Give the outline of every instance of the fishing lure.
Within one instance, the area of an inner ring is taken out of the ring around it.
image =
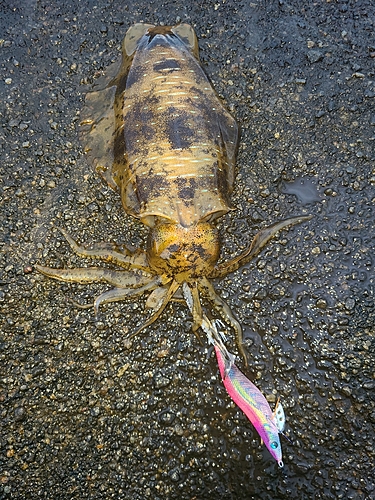
[[[96,84],[93,92],[88,92],[82,116],[80,136],[85,151],[94,168],[112,188],[119,192],[125,211],[150,228],[146,251],[138,249],[134,252],[119,249],[116,245],[94,245],[89,249],[79,245],[65,230],[60,230],[75,253],[82,257],[96,259],[119,266],[122,270],[95,267],[70,269],[55,269],[39,265],[34,266],[38,271],[54,279],[71,282],[104,282],[115,287],[95,298],[94,305],[96,312],[101,304],[136,298],[147,292],[151,294],[145,305],[152,306],[152,314],[136,333],[156,320],[184,283],[188,283],[192,291],[193,331],[197,331],[204,322],[201,304],[201,296],[206,298],[229,325],[235,330],[239,350],[247,363],[242,341],[242,330],[227,304],[215,291],[209,279],[223,277],[251,260],[280,229],[308,220],[310,216],[300,216],[277,222],[259,232],[249,247],[241,254],[226,262],[218,263],[220,252],[220,238],[214,221],[230,210],[230,197],[234,184],[234,174],[238,137],[238,128],[235,120],[225,108],[212,87],[199,62],[198,44],[194,29],[185,23],[174,26],[156,26],[148,24],[137,24],[128,30],[123,42],[122,62],[116,75],[110,71],[104,77],[104,85]]]
[[[214,345],[221,377],[228,394],[234,402],[245,414],[251,422],[269,451],[280,467],[283,467],[281,443],[280,444],[279,433],[283,433],[285,425],[285,415],[283,407],[278,399],[273,413],[266,399],[257,387],[239,370],[235,364],[235,356],[228,351],[223,341],[225,339],[224,335],[219,328],[222,325],[220,320],[210,321],[204,313],[203,316],[202,329],[206,333],[209,343]],[[188,284],[184,283],[182,288],[185,299],[189,309],[192,310],[193,304],[192,292]]]
[[[229,395],[236,405],[242,410],[253,425],[267,448],[280,467],[284,466],[282,459],[282,450],[279,435],[283,430],[285,423],[285,416],[284,411],[280,402],[273,413],[266,399],[256,386],[238,369],[234,363],[228,369],[226,353],[222,351],[218,344],[214,340],[214,346],[217,358],[219,368],[223,383]]]

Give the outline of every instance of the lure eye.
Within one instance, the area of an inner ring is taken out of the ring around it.
[[[277,449],[279,445],[278,444],[278,443],[274,441],[274,442],[271,443],[270,446],[272,449]]]

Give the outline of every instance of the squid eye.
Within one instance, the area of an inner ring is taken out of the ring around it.
[[[276,443],[275,441],[270,444],[270,445],[272,449],[275,449],[279,447],[277,446],[279,446],[277,442]]]

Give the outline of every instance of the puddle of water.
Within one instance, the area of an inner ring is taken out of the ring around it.
[[[320,197],[316,184],[308,178],[299,178],[289,183],[285,183],[282,187],[282,192],[286,194],[291,194],[297,196],[298,200],[303,204],[314,203],[312,202],[319,201]]]

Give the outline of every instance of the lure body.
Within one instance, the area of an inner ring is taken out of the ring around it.
[[[272,411],[266,399],[256,386],[233,364],[232,364],[225,374],[225,360],[221,350],[215,343],[215,350],[219,368],[223,383],[229,395],[236,405],[242,410],[253,425],[269,451],[280,467],[283,467],[281,443],[279,437],[279,429],[277,425],[275,415]]]

